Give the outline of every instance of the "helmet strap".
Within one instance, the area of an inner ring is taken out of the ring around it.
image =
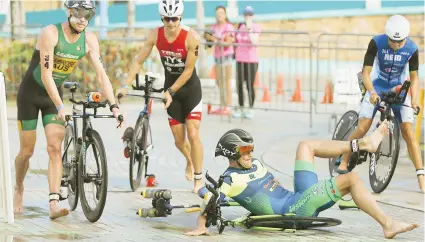
[[[71,15],[70,17],[69,15],[68,19],[68,23],[72,33],[77,35],[81,33],[82,32],[77,31],[76,29],[72,27],[70,20]]]
[[[240,156],[236,161],[239,165],[245,169],[249,169],[253,166],[248,167],[240,162],[239,163]]]

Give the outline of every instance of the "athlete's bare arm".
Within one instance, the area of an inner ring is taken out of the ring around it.
[[[414,53],[409,61],[409,68],[410,74],[409,72],[411,84],[411,93],[412,105],[415,109],[418,105],[418,103],[417,96],[419,87],[418,82],[418,78],[419,58],[419,52],[417,49],[415,53]]]
[[[87,52],[87,56],[89,61],[95,69],[96,75],[96,79],[100,86],[103,92],[106,96],[110,104],[111,105],[115,104],[115,100],[112,86],[109,78],[107,75],[103,65],[101,61],[99,43],[96,35],[90,32],[87,32],[86,36]]]
[[[52,71],[53,73],[54,57],[54,48],[58,42],[58,33],[57,28],[53,25],[49,25],[42,30],[37,41],[37,45],[40,51],[40,56],[41,78],[43,83],[48,94],[50,98],[53,102],[56,107],[63,105],[63,103],[60,97],[58,90],[54,81]]]
[[[195,30],[191,29],[188,35],[188,39],[186,41],[187,50],[188,50],[187,56],[185,64],[185,69],[173,85],[170,87],[173,92],[177,92],[190,78],[191,77],[195,67],[196,62],[198,58],[200,41],[200,36]]]
[[[377,49],[376,42],[372,39],[369,43],[367,51],[364,57],[363,69],[362,73],[363,77],[363,82],[365,86],[366,90],[370,92],[374,90],[374,89],[370,76],[377,51]]]
[[[134,79],[135,75],[139,72],[143,63],[151,53],[153,47],[156,43],[157,39],[158,28],[157,28],[152,31],[151,31],[140,52],[136,57],[132,64],[131,65],[126,82],[125,81],[126,85],[130,85],[131,83]]]

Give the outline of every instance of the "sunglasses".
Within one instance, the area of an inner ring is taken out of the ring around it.
[[[77,18],[83,18],[89,21],[95,16],[95,11],[92,9],[77,8],[73,8],[72,11],[72,15]]]
[[[255,14],[251,13],[245,13],[244,16],[253,16]]]
[[[178,17],[163,17],[163,20],[166,22],[176,22],[181,19]]]
[[[248,154],[252,152],[254,148],[254,146],[253,145],[250,145],[246,146],[240,146],[236,147],[236,152],[237,152],[242,155],[244,154]]]
[[[398,40],[394,40],[390,38],[387,38],[391,41],[389,42],[396,43],[401,43],[406,39]]]

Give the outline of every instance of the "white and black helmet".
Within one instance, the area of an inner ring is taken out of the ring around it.
[[[238,160],[241,156],[240,152],[242,147],[251,147],[250,150],[253,150],[254,144],[253,138],[250,133],[244,130],[240,129],[233,129],[226,132],[220,139],[217,144],[215,151],[215,156],[223,156],[233,160]]]
[[[388,37],[392,40],[399,41],[401,41],[408,37],[410,30],[410,25],[407,19],[404,17],[400,15],[392,15],[387,21],[385,27],[385,32]]]
[[[170,17],[178,17],[182,16],[184,9],[184,5],[182,0],[160,0],[160,2],[158,6],[158,9],[161,16]]]
[[[64,4],[66,8],[78,8],[91,9],[95,10],[96,8],[95,1],[93,0],[66,0]]]

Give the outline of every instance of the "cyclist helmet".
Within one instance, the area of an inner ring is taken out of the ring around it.
[[[254,148],[253,138],[250,133],[244,130],[240,129],[233,129],[226,132],[220,139],[216,147],[215,154],[216,157],[221,155],[228,158],[232,160],[238,161],[242,154],[244,154],[252,152]]]
[[[400,15],[392,15],[387,21],[385,27],[385,32],[388,37],[392,40],[397,41],[401,41],[408,37],[410,29],[410,25],[407,19],[404,17]]]
[[[170,17],[178,17],[182,16],[184,8],[183,1],[181,0],[160,0],[160,2],[158,6],[159,13],[161,16]]]
[[[64,4],[67,9],[69,9],[76,10],[72,13],[75,17],[80,18],[84,17],[88,22],[95,16],[96,12],[96,8],[95,1],[91,0],[66,0]],[[68,22],[71,29],[73,33],[77,34],[82,33],[73,28],[70,21],[70,15],[68,18]],[[84,11],[76,11],[82,9]]]

